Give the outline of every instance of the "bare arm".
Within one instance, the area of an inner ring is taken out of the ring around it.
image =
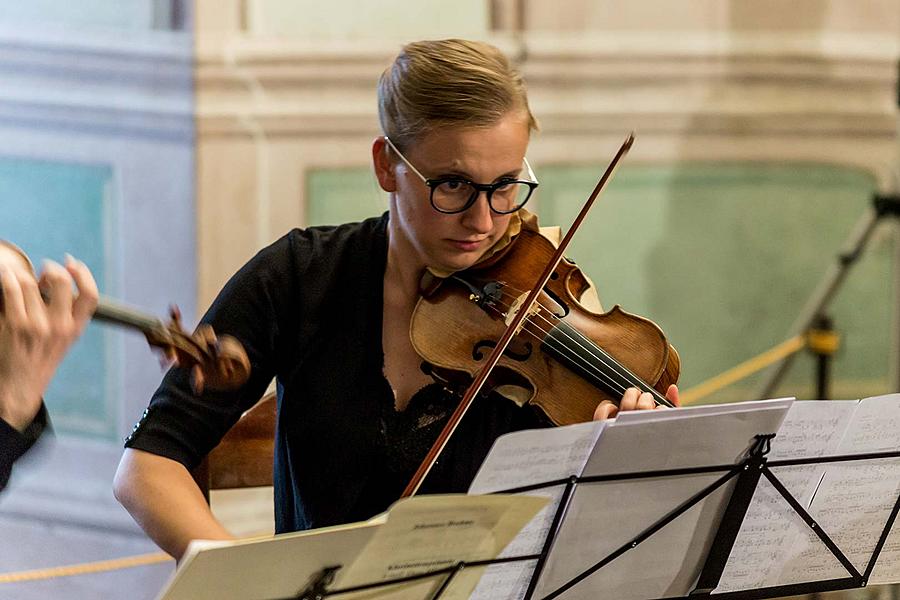
[[[121,460],[114,481],[114,495],[143,529],[160,547],[178,560],[182,557],[192,539],[209,539],[226,540],[235,538],[214,517],[201,492],[187,469],[180,462],[139,450],[127,448]]]

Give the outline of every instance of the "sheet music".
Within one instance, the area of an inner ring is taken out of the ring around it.
[[[900,492],[900,459],[875,460],[772,469],[776,475],[808,511],[860,572],[864,572],[888,516]],[[754,588],[848,577],[847,571],[803,521],[790,508],[768,481],[761,480],[716,593]],[[795,403],[773,445],[771,460],[900,450],[900,395],[895,394],[856,401],[808,401]],[[900,527],[895,526],[869,583],[886,583],[900,580]]]
[[[869,580],[874,584],[896,583],[900,582],[900,518],[894,524],[879,557],[878,562]]]
[[[339,567],[329,590],[367,584],[432,571],[464,561],[492,559],[546,503],[545,499],[519,495],[465,496],[457,494],[413,497],[396,502],[383,519],[295,533],[232,541],[193,542],[170,583],[160,596],[160,600],[245,600],[249,598],[293,598],[327,567]],[[447,576],[433,576],[416,582],[339,595],[343,599],[365,599],[420,600],[431,596]],[[477,582],[481,569],[470,568],[457,575],[442,598],[461,600],[467,598]]]
[[[566,478],[572,475],[581,475],[586,460],[602,431],[609,421],[598,421],[548,429],[525,430],[507,434],[496,440],[470,487],[469,494],[487,494],[518,487]]]
[[[757,434],[776,433],[793,400],[785,399],[705,407],[626,413],[607,426],[599,438],[585,466],[584,476],[642,472],[698,466],[733,464],[742,459]],[[550,593],[593,566],[725,474],[720,472],[600,483],[583,483],[578,487],[537,589],[538,598]],[[706,557],[718,520],[733,484],[724,485],[641,544],[628,551],[566,592],[564,598],[592,600],[600,596],[620,599],[682,596],[690,591]]]
[[[249,597],[264,598],[281,598],[294,594],[317,573],[326,567],[352,563],[376,530],[376,525],[352,524],[318,530],[223,542],[219,541],[197,540],[192,542],[169,583],[159,596],[159,600],[245,600]],[[292,569],[285,569],[283,565],[286,557],[292,561]]]
[[[470,562],[494,558],[516,535],[524,524],[531,520],[547,502],[544,498],[522,495],[461,496],[457,495],[431,495],[400,500],[391,507],[386,524],[378,529],[356,561],[347,570],[340,587],[372,583],[419,574],[452,566],[461,561]],[[341,596],[354,599],[381,598],[420,600],[431,596],[444,581],[444,576]],[[464,600],[470,596],[484,570],[480,568],[466,568],[453,577],[451,584],[440,597],[448,600]]]
[[[810,506],[810,513],[860,572],[864,572],[883,528],[900,492],[900,459],[883,459],[875,461],[858,461],[827,465],[827,470]],[[865,399],[858,406],[837,450],[840,455],[900,450],[900,393]],[[804,531],[792,549],[781,576],[782,582],[809,581],[811,572],[824,578],[846,577],[846,571],[828,558],[828,552],[811,532]],[[879,556],[878,567],[869,583],[900,582],[900,556],[893,540],[890,548]]]
[[[719,464],[733,464],[743,459],[753,442],[754,434],[776,433],[793,398],[683,408],[676,410],[630,411],[621,414],[598,440],[585,466],[584,475],[588,476],[701,466],[711,466],[712,462]],[[608,451],[606,446],[615,446],[615,452]],[[749,434],[753,427],[758,428]]]
[[[581,474],[588,456],[598,437],[608,422],[594,422],[550,429],[520,431],[503,436],[496,441],[484,463],[479,470],[469,490],[469,494],[487,494],[516,487],[561,479]],[[536,561],[525,561],[489,566],[471,597],[474,600],[495,600],[501,598],[520,598],[527,589]],[[550,503],[538,513],[500,555],[504,557],[522,556],[540,553],[558,507],[565,486],[556,486],[548,489],[528,491],[528,495],[547,497]]]
[[[807,526],[775,489],[765,478],[761,478],[752,502],[748,510],[718,587],[716,593],[772,586],[779,584],[784,557],[798,536],[803,536]],[[841,438],[859,402],[855,401],[796,401],[791,407],[772,445],[769,460],[822,456],[836,453]],[[810,465],[772,469],[776,476],[802,505],[807,507],[827,465]],[[833,557],[830,566],[840,565]]]

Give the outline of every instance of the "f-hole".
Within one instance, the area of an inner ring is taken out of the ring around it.
[[[562,312],[561,314],[555,312],[555,309],[550,311],[559,318],[563,318],[569,314],[570,310],[567,304],[554,292],[545,286],[543,291],[552,299]]]
[[[533,352],[533,346],[531,342],[525,342],[523,351],[519,352],[513,350],[509,345],[503,354],[514,360],[521,362],[527,361],[531,356]],[[493,349],[498,343],[493,340],[482,340],[473,345],[472,356],[475,361],[481,361],[484,357],[483,349],[488,348]]]

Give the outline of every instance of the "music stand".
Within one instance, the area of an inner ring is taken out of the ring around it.
[[[750,600],[865,587],[900,510],[900,497],[896,500],[864,572],[860,572],[806,510],[785,487],[770,468],[779,467],[900,458],[900,452],[884,452],[773,461],[769,463],[766,457],[775,434],[755,435],[755,441],[744,459],[735,464],[638,472],[612,475],[580,477],[576,476],[506,490],[497,493],[524,493],[565,485],[562,496],[540,553],[467,563],[460,562],[452,566],[412,576],[340,589],[328,590],[328,585],[339,566],[330,567],[322,571],[307,587],[294,596],[277,600],[320,600],[367,590],[375,590],[415,580],[437,577],[444,578],[428,600],[438,600],[449,587],[456,575],[466,568],[514,562],[535,561],[535,567],[523,600],[533,600],[540,578],[577,486],[610,482],[716,473],[722,473],[721,477],[675,507],[667,514],[563,585],[540,597],[544,600],[557,598],[618,558],[643,543],[700,502],[730,482],[735,481],[731,496],[718,524],[708,553],[695,585],[686,595],[654,600],[692,599],[715,596],[724,600]],[[782,497],[847,571],[847,576],[817,581],[714,594],[718,585],[759,482],[763,477],[770,482]]]

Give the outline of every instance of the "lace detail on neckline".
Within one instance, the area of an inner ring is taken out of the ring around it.
[[[439,384],[435,383],[425,386],[413,395],[404,411],[397,411],[392,402],[383,407],[381,429],[385,444],[388,469],[401,476],[410,475],[417,469],[421,461],[431,447],[455,407],[450,394]]]

